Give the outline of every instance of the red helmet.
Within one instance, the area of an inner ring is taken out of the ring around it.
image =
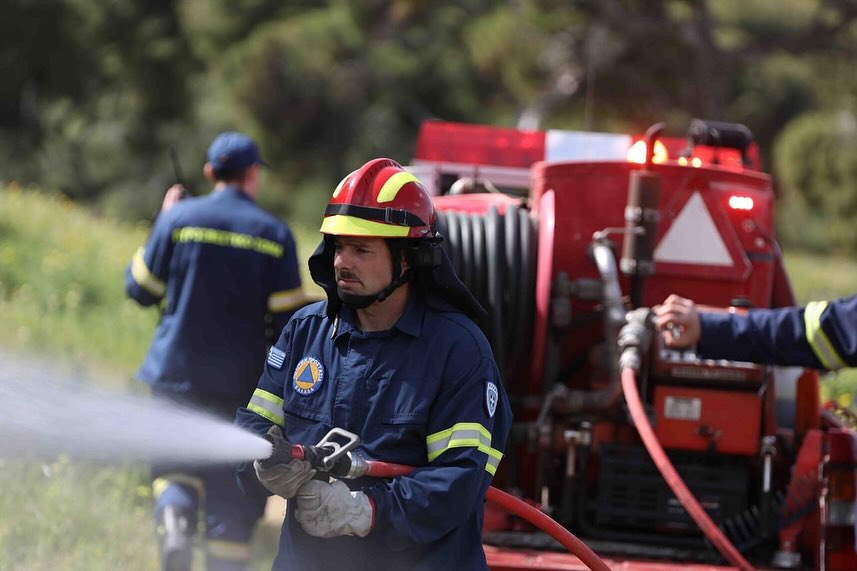
[[[335,189],[326,209],[320,232],[328,235],[391,238],[420,238],[433,237],[436,219],[433,203],[426,189],[413,174],[406,171],[395,160],[379,158],[370,161],[344,178]]]

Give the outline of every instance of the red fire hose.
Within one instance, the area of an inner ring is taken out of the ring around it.
[[[349,458],[349,466],[341,477],[352,478],[363,476],[384,477],[394,477],[406,475],[415,470],[414,466],[356,458],[344,455],[360,441],[355,434],[336,428],[332,429],[316,446],[292,445],[283,440],[278,427],[272,427],[266,436],[272,445],[271,455],[259,462],[275,464],[296,459],[305,460],[316,466],[324,466],[328,471],[337,459]],[[565,547],[593,571],[610,571],[609,567],[587,546],[575,536],[555,521],[542,512],[519,499],[490,486],[486,494],[486,499],[529,522],[546,533]],[[348,441],[344,446],[333,442],[334,437],[342,437]],[[325,448],[326,444],[333,445],[334,453],[330,454],[330,448]]]
[[[519,499],[494,487],[489,487],[486,494],[486,499],[498,505],[507,511],[524,519],[546,533],[561,544],[593,571],[610,571],[609,567],[583,542],[557,522],[542,512]],[[407,474],[414,470],[414,467],[398,464],[369,460],[366,475],[378,477],[393,477]]]
[[[675,469],[656,437],[643,408],[638,391],[634,369],[624,367],[621,372],[621,380],[625,398],[634,423],[645,446],[660,472],[680,503],[719,552],[733,565],[744,571],[755,571],[710,518],[687,487]]]

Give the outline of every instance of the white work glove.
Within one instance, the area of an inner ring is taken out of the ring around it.
[[[372,527],[374,510],[371,502],[365,493],[358,491],[351,491],[342,481],[335,481],[331,484],[313,480],[304,484],[298,492],[296,499],[297,503],[296,518],[306,532],[312,536],[328,538],[346,535],[365,537]]]
[[[302,460],[292,459],[286,462],[278,462],[272,465],[277,460],[254,460],[254,468],[258,479],[267,490],[286,499],[293,498],[300,486],[312,479],[316,473],[309,462]],[[273,446],[288,446],[288,442],[283,438],[279,427],[272,427],[268,434],[273,440]]]

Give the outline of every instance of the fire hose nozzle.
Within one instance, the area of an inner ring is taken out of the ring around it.
[[[287,463],[294,459],[303,460],[309,462],[312,468],[335,475],[339,477],[356,472],[362,469],[365,473],[365,466],[352,457],[350,451],[359,446],[360,440],[357,435],[340,428],[333,428],[315,445],[292,445],[282,435],[281,429],[277,426],[272,426],[263,437],[272,444],[272,449],[270,457],[258,460],[261,466],[266,467]]]
[[[278,426],[272,426],[263,437],[271,444],[271,452],[268,457],[258,459],[259,465],[265,468],[269,468],[279,464],[284,464],[290,462],[294,457],[296,447],[283,438],[281,430]]]

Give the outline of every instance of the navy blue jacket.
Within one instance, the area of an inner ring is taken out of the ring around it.
[[[791,366],[800,366],[831,370],[857,365],[857,296],[830,301],[811,302],[804,307],[750,310],[746,315],[723,313],[700,313],[701,325],[701,339],[697,350],[701,356]]]
[[[162,315],[148,352],[137,377],[158,389],[243,403],[253,391],[262,369],[268,344],[278,335],[295,308],[304,303],[293,237],[285,224],[259,207],[250,197],[235,188],[228,187],[205,196],[185,200],[158,216],[147,243],[136,254],[126,270],[126,293],[143,306],[161,303]],[[266,327],[272,327],[275,333],[266,338]]]
[[[440,311],[427,306],[420,295],[413,292],[403,315],[390,331],[365,333],[356,328],[352,309],[342,308],[338,333],[326,313],[327,301],[298,310],[270,352],[259,385],[248,407],[239,409],[237,422],[260,436],[273,424],[281,425],[289,443],[316,444],[333,426],[346,429],[362,437],[357,453],[365,458],[417,466],[413,474],[388,479],[365,478],[345,481],[352,489],[363,490],[374,504],[374,526],[367,537],[316,538],[306,534],[290,512],[284,524],[274,570],[392,570],[487,569],[481,541],[484,496],[502,456],[511,423],[510,407],[488,341],[476,325],[461,313]],[[267,493],[258,481],[250,463],[239,468],[239,481],[247,493]]]

